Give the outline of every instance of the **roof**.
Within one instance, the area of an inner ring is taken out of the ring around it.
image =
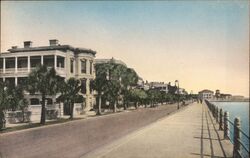
[[[88,53],[94,55],[96,54],[96,52],[90,49],[80,48],[76,48],[69,45],[54,45],[56,46],[52,45],[54,46],[46,46],[36,47],[20,48],[16,48],[8,49],[8,51],[12,53],[21,52],[38,51],[56,50],[60,50],[65,51],[70,50],[76,53]]]
[[[199,92],[200,93],[215,93],[213,91],[206,89]]]
[[[95,59],[95,63],[98,64],[107,63],[111,61],[112,61],[116,64],[120,64],[126,66],[127,68],[127,66],[123,61],[114,59],[115,58],[110,58],[112,59]]]

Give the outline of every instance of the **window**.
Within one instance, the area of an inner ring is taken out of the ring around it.
[[[35,98],[31,98],[30,101],[30,105],[39,105],[40,103],[39,99]]]
[[[64,62],[65,58],[61,56],[57,56],[57,67],[64,68]]]
[[[15,68],[15,58],[6,58],[6,69],[9,68]]]
[[[81,93],[86,94],[86,79],[82,79],[81,82]]]
[[[41,56],[31,56],[30,59],[30,66],[34,68],[35,67],[41,64]]]
[[[87,63],[86,65],[87,60],[86,59],[82,59],[81,62],[81,73],[86,73],[87,68],[86,67]]]
[[[27,68],[28,66],[28,57],[18,57],[17,60],[17,67],[20,68]]]
[[[74,73],[74,60],[72,58],[70,61],[70,72],[73,73]]]
[[[53,55],[47,55],[43,57],[43,64],[48,67],[54,67],[54,60],[55,56]]]

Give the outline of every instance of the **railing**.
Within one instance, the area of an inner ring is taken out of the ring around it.
[[[15,73],[15,68],[6,68],[5,71],[6,74]]]
[[[206,103],[213,116],[216,120],[217,123],[219,123],[219,130],[223,130],[224,132],[224,139],[230,139],[230,140],[233,144],[233,156],[234,158],[238,158],[249,157],[249,149],[246,144],[243,143],[241,137],[244,136],[249,142],[249,137],[241,128],[240,118],[236,117],[234,120],[234,122],[229,119],[229,112],[225,111],[223,114],[223,109],[219,108],[213,104],[206,100],[205,101]],[[233,130],[230,130],[230,124],[234,127]],[[230,132],[233,136],[233,139],[230,138]],[[242,151],[244,150],[245,152]]]
[[[6,68],[4,73],[3,69],[0,69],[0,73],[2,74],[3,73],[7,74],[22,73],[27,73],[29,72],[27,67],[25,68],[16,68],[18,69],[12,68]],[[66,69],[61,67],[57,67],[56,70],[59,74],[64,74],[66,73]],[[36,67],[31,67],[30,69],[30,73],[31,71],[36,69]],[[53,67],[49,67],[47,68],[51,68]]]
[[[18,69],[12,68],[6,68],[5,70],[5,74],[12,74],[17,72],[18,73],[27,73],[28,72],[28,68],[27,67],[25,68],[16,68]],[[4,73],[3,69],[0,69],[0,73]]]
[[[28,68],[27,67],[25,68],[17,68],[17,72],[20,73],[27,73],[28,72]]]

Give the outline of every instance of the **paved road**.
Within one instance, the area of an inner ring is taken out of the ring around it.
[[[62,158],[67,157],[74,158],[78,158],[93,150],[103,146],[129,133],[147,125],[163,117],[176,110],[176,105],[167,105],[165,106],[161,106],[157,108],[151,108],[135,110],[130,112],[125,112],[109,115],[74,121],[57,125],[49,126],[10,133],[0,134],[0,158],[28,158],[32,157],[39,158]]]
[[[179,112],[164,118],[136,132],[134,132],[119,140],[115,141],[108,145],[82,157],[87,158],[155,158],[184,158],[195,157],[199,158],[208,157],[215,157],[219,158],[224,157],[232,157],[232,149],[233,147],[229,140],[224,140],[222,136],[222,131],[218,131],[218,126],[213,119],[208,111],[206,106],[199,104],[195,103],[187,107]]]

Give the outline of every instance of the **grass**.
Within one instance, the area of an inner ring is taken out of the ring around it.
[[[68,119],[60,118],[54,121],[50,121],[45,123],[45,125],[41,125],[40,123],[31,123],[23,125],[12,127],[8,127],[4,129],[2,129],[1,128],[0,133],[7,133],[9,132],[22,130],[31,128],[42,127],[50,125],[58,124],[72,121],[77,120],[84,119],[82,118],[78,118]]]

